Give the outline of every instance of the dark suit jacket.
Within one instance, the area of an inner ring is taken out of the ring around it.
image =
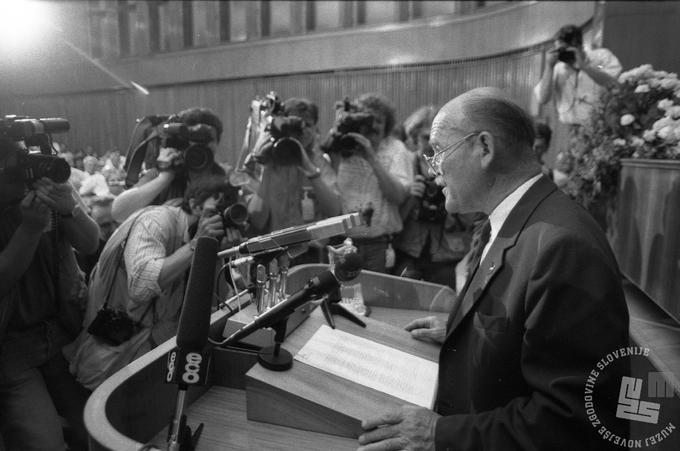
[[[584,391],[588,374],[607,353],[628,344],[628,315],[617,265],[604,234],[589,214],[560,191],[546,177],[541,177],[528,191],[511,212],[449,318],[446,338],[440,353],[439,384],[435,410],[445,416],[438,420],[435,437],[437,450],[562,450],[605,449],[607,445],[587,418],[584,402]],[[595,408],[600,421],[613,421],[609,415],[615,408],[621,369],[612,368],[597,377]]]

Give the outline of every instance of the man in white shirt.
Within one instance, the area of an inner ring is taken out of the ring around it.
[[[612,52],[605,48],[593,49],[584,49],[582,31],[574,25],[566,25],[559,30],[555,38],[554,47],[547,55],[546,66],[541,79],[534,89],[534,94],[541,105],[554,98],[557,111],[561,122],[571,125],[580,125],[586,122],[602,88],[615,85],[622,68],[620,62]]]
[[[433,409],[408,406],[363,421],[359,451],[408,449],[431,450],[604,450],[614,446],[600,437],[590,421],[583,402],[584,388],[594,364],[612,351],[628,345],[628,314],[616,261],[603,233],[589,214],[564,194],[543,174],[533,151],[534,130],[531,118],[496,88],[481,88],[466,92],[447,103],[434,118],[430,141],[435,154],[428,160],[441,181],[448,211],[481,212],[489,215],[479,246],[474,247],[470,275],[445,325],[435,317],[420,318],[406,326],[414,338],[441,342],[436,402]],[[613,429],[622,425],[614,420],[619,384],[626,368],[617,367],[598,373],[598,385],[593,397],[601,422]],[[627,432],[615,429],[621,437]]]

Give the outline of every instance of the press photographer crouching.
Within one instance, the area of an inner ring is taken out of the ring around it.
[[[396,263],[393,271],[395,275],[447,285],[456,290],[454,267],[468,252],[472,235],[472,218],[468,215],[447,212],[445,208],[445,198],[441,187],[437,185],[435,177],[430,175],[427,164],[423,156],[431,156],[433,151],[429,144],[431,124],[438,110],[432,106],[424,106],[415,111],[404,121],[403,126],[408,138],[407,144],[412,152],[415,175],[414,180],[409,186],[409,198],[401,207],[401,213],[404,220],[403,231],[393,239],[396,253]]]
[[[318,108],[312,101],[302,98],[289,98],[281,104],[273,93],[269,98],[271,105],[265,121],[268,123],[254,147],[254,160],[263,167],[258,190],[249,199],[250,224],[261,234],[338,215],[341,213],[341,205],[334,171],[319,149],[317,143]],[[316,252],[312,243],[309,258],[298,258],[295,263],[315,261],[319,261],[318,256],[311,255]]]
[[[120,223],[137,210],[149,205],[160,205],[172,199],[174,205],[179,205],[187,186],[196,180],[207,175],[218,175],[226,178],[225,170],[213,159],[223,130],[222,122],[214,112],[206,108],[192,107],[171,116],[148,116],[139,120],[128,149],[125,168],[127,172],[126,184],[129,188],[116,197],[112,206],[112,217]]]
[[[65,443],[61,417],[67,420],[70,449],[87,449],[87,436],[82,419],[83,409],[89,393],[74,380],[62,353],[62,347],[74,338],[81,324],[80,305],[85,292],[84,279],[77,266],[73,249],[88,254],[96,251],[99,231],[96,224],[82,209],[68,179],[70,171],[65,161],[52,155],[50,132],[68,131],[68,122],[62,120],[20,118],[7,118],[0,120],[0,410],[0,434],[7,450],[64,450]],[[27,146],[40,146],[42,152],[29,154]]]
[[[208,175],[192,182],[187,188],[180,206],[164,205],[147,207],[129,217],[110,237],[91,276],[88,305],[84,322],[90,326],[78,338],[75,354],[71,364],[71,370],[82,384],[90,389],[94,389],[109,376],[136,358],[172,337],[175,333],[185,290],[186,273],[191,263],[198,237],[209,236],[222,240],[222,247],[229,247],[241,242],[241,232],[235,224],[224,219],[233,213],[238,197],[238,189],[230,185],[223,177]],[[246,207],[242,205],[236,208],[244,213]]]
[[[322,148],[328,153],[337,172],[337,180],[342,202],[342,213],[362,212],[366,224],[352,229],[350,236],[364,261],[364,269],[380,272],[385,272],[394,265],[394,251],[391,244],[392,237],[403,229],[398,206],[408,197],[408,185],[413,179],[412,157],[402,142],[390,135],[395,123],[395,111],[388,99],[381,95],[371,93],[362,95],[353,101],[346,100],[338,104],[335,124]]]

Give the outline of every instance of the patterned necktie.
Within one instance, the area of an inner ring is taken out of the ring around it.
[[[489,219],[487,217],[485,220],[477,223],[474,228],[471,244],[470,256],[467,265],[467,276],[469,280],[474,274],[480,262],[484,248],[488,242],[490,237],[491,228]]]

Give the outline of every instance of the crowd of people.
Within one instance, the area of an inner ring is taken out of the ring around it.
[[[364,223],[348,233],[368,270],[448,285],[459,293],[461,305],[445,325],[429,317],[406,326],[415,336],[443,343],[436,410],[409,409],[365,421],[360,445],[393,440],[405,449],[422,439],[426,449],[443,449],[456,442],[461,449],[518,449],[529,443],[554,443],[555,430],[565,430],[554,449],[598,448],[595,440],[568,441],[591,433],[580,409],[581,370],[612,348],[627,343],[627,317],[614,260],[602,235],[588,216],[554,187],[554,173],[542,160],[551,140],[550,126],[531,118],[499,90],[484,88],[465,93],[442,106],[424,105],[398,124],[395,108],[383,94],[364,93],[351,101],[352,110],[339,110],[335,127],[328,134],[318,129],[319,106],[304,97],[283,100],[281,117],[300,121],[300,129],[284,137],[293,141],[292,156],[282,157],[270,130],[263,132],[251,150],[254,155],[270,144],[269,157],[256,159],[247,183],[232,183],[235,169],[213,159],[224,130],[219,116],[207,108],[197,107],[178,112],[175,119],[190,129],[197,127],[209,138],[182,144],[160,137],[149,144],[136,185],[123,190],[123,158],[116,149],[100,157],[61,150],[60,155],[72,165],[70,181],[60,184],[45,177],[30,184],[0,178],[0,239],[2,278],[0,282],[0,435],[8,449],[65,449],[61,418],[66,420],[69,449],[86,449],[82,412],[87,395],[111,374],[175,334],[188,271],[198,237],[215,237],[223,249],[241,243],[244,238],[351,212],[360,212]],[[611,83],[607,70],[616,71],[613,54],[583,51],[580,30],[566,27],[559,34],[536,92],[541,103],[556,98],[560,120],[578,126],[591,97],[573,91]],[[314,242],[291,263],[327,262],[323,249],[329,242]],[[247,206],[248,221],[237,224],[225,222],[222,212],[240,202]],[[213,156],[206,164],[192,166],[186,156],[188,145]],[[125,330],[106,328],[113,312],[124,313]],[[2,154],[21,151],[16,142],[2,140]],[[74,327],[70,312],[83,309],[81,322]],[[593,282],[576,294],[572,280]],[[574,58],[558,61],[558,48],[570,51]],[[492,276],[483,277],[477,269],[486,264]],[[482,348],[488,350],[483,360],[474,357]]]

